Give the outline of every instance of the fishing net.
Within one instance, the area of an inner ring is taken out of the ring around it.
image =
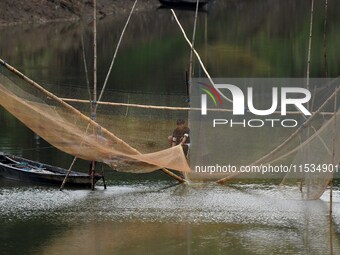
[[[236,84],[245,94],[244,115],[232,115],[233,103],[222,98],[221,104],[213,92],[207,79],[196,79],[191,90],[191,98],[192,108],[190,112],[191,134],[192,141],[190,158],[191,174],[191,179],[209,179],[218,180],[222,183],[235,179],[275,179],[286,185],[298,184],[305,199],[318,199],[323,194],[334,174],[338,172],[338,164],[340,160],[340,128],[337,128],[336,121],[338,117],[337,102],[339,102],[339,94],[337,90],[339,79],[310,79],[310,86],[311,98],[307,106],[312,115],[307,117],[292,105],[287,105],[287,115],[282,116],[280,102],[274,113],[266,116],[254,115],[247,106],[247,87],[253,87],[253,104],[256,109],[267,110],[272,106],[272,87],[278,87],[278,97],[282,87],[306,87],[306,79],[214,79],[215,84]],[[203,114],[195,109],[201,107],[203,93],[207,98],[207,115]],[[288,98],[299,98],[302,94],[296,93],[290,93]],[[230,91],[224,90],[223,92],[228,98],[233,99]]]
[[[48,142],[60,150],[84,160],[102,162],[119,171],[139,173],[145,173],[166,167],[173,170],[182,171],[189,171],[189,167],[181,146],[168,148],[167,136],[171,134],[171,128],[163,134],[162,139],[155,133],[153,138],[163,141],[159,144],[142,144],[150,139],[144,134],[151,121],[156,127],[158,123],[142,116],[143,121],[135,125],[132,119],[121,116],[122,109],[109,110],[104,107],[98,107],[97,122],[92,121],[89,117],[89,103],[79,106],[79,110],[67,104],[51,93],[39,86],[32,86],[32,82],[23,79],[3,69],[0,78],[0,104],[8,111],[32,130]],[[108,129],[129,134],[124,137],[136,143],[143,153],[128,144]],[[63,89],[59,85],[53,92],[62,94]],[[138,112],[133,113],[129,112],[129,116],[137,116]],[[77,95],[76,90],[72,90],[73,97]],[[169,123],[167,118],[160,129],[164,128],[164,123]],[[142,150],[148,146],[148,150]],[[102,109],[102,114],[98,109]],[[149,112],[148,116],[153,116]],[[126,119],[130,119],[129,123]],[[159,148],[163,150],[155,150]]]
[[[202,83],[209,84],[208,80],[203,79],[193,82],[191,90],[191,108],[190,112],[191,144],[189,153],[190,163],[189,167],[181,146],[170,147],[167,138],[173,131],[175,120],[179,118],[187,119],[185,96],[171,95],[150,95],[146,96],[140,93],[127,93],[116,91],[107,91],[103,100],[113,102],[97,106],[96,123],[87,117],[91,114],[91,105],[88,100],[88,91],[83,88],[66,86],[44,85],[52,94],[39,86],[35,86],[10,72],[3,70],[0,76],[0,102],[3,107],[36,133],[58,149],[85,160],[102,162],[119,171],[142,173],[153,171],[164,167],[175,170],[187,172],[189,180],[196,181],[217,180],[222,178],[222,182],[238,178],[278,179],[282,184],[289,185],[299,184],[304,199],[318,199],[322,195],[330,181],[338,171],[338,164],[340,160],[339,140],[340,136],[337,121],[339,112],[337,106],[340,101],[337,89],[339,83],[338,79],[311,80],[310,89],[312,97],[308,106],[312,115],[306,117],[294,107],[288,107],[286,116],[280,115],[280,106],[271,118],[277,121],[267,123],[268,116],[255,116],[247,109],[242,117],[232,114],[233,103],[223,100],[223,107],[216,107],[214,100],[207,100],[208,108],[207,117],[201,114]],[[240,85],[244,92],[250,85],[254,90],[253,105],[259,109],[269,109],[272,101],[272,89],[263,81],[248,80],[238,81],[232,80]],[[301,87],[305,80],[271,81],[270,84],[276,84],[280,88],[288,85]],[[235,171],[202,171],[197,171],[198,166],[202,168],[209,166],[224,166],[235,167]],[[294,127],[284,128],[279,124],[287,118],[298,123]],[[228,119],[228,125],[219,125],[212,128],[211,119]],[[249,169],[258,171],[241,171],[241,167]],[[265,124],[258,127],[251,127],[259,124],[262,120]],[[232,118],[236,125],[231,128],[230,123]],[[70,100],[66,98],[79,98],[80,100]]]

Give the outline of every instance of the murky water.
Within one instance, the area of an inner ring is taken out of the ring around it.
[[[298,195],[297,188],[292,187],[280,188],[276,185],[264,184],[240,185],[236,184],[226,187],[210,184],[175,185],[170,181],[139,181],[141,182],[113,183],[105,190],[100,185],[95,192],[88,191],[66,190],[62,192],[46,187],[17,186],[11,183],[2,182],[0,209],[2,230],[1,239],[6,251],[10,254],[23,252],[31,254],[94,254],[157,254],[161,253],[200,254],[331,254],[339,254],[340,248],[338,232],[340,207],[340,191],[336,189],[334,196],[334,224],[330,227],[328,207],[328,193],[324,195],[320,201],[302,201]],[[26,240],[23,245],[17,245],[17,235]]]
[[[228,186],[219,186],[211,183],[184,185],[178,185],[160,173],[137,175],[112,173],[107,169],[108,189],[104,190],[100,183],[95,192],[83,190],[67,190],[60,192],[55,188],[22,184],[0,179],[0,241],[2,254],[248,254],[340,254],[340,191],[337,185],[334,192],[333,223],[329,223],[329,192],[325,193],[319,201],[302,201],[297,187],[281,187],[268,181],[256,184],[239,183]],[[218,77],[305,77],[309,26],[309,13],[310,1],[277,1],[271,0],[239,1],[217,1],[208,13],[200,13],[199,18],[197,47],[212,76]],[[185,70],[187,70],[189,51],[168,10],[161,9],[134,15],[119,53],[113,70],[105,100],[179,106],[186,106]],[[85,79],[82,63],[81,36],[84,35],[85,49],[90,70],[92,53],[91,25],[75,23],[59,23],[43,25],[25,25],[0,29],[0,56],[35,80],[56,91],[65,92],[65,87],[85,88]],[[53,148],[26,128],[5,111],[0,108],[0,150],[55,165],[68,167],[73,158]],[[103,83],[109,64],[126,17],[109,17],[99,22],[98,35],[99,84]],[[340,53],[338,2],[329,0],[327,44],[329,76],[338,76]],[[324,77],[323,44],[323,1],[316,1],[311,73],[315,77]],[[148,131],[155,130],[152,124],[143,128],[143,134],[149,141],[147,150],[168,146],[165,140],[154,145]],[[192,26],[194,12],[176,11],[187,32]],[[163,116],[161,133],[166,137],[173,127],[170,123],[178,117],[172,114]],[[130,109],[123,109],[122,114],[129,118],[138,115]],[[86,172],[86,162],[79,162],[76,168]],[[195,72],[198,77],[202,74],[196,62]],[[124,139],[134,138],[137,134],[130,132]],[[71,95],[84,98],[86,93]]]

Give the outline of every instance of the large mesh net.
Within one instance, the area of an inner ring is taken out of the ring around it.
[[[339,141],[340,137],[337,121],[339,112],[337,106],[340,94],[337,90],[339,79],[319,80],[312,82],[310,89],[312,96],[309,107],[313,116],[304,116],[294,108],[288,109],[287,116],[300,124],[295,127],[287,128],[265,126],[260,128],[252,128],[248,127],[236,128],[211,129],[201,114],[200,108],[193,105],[190,112],[191,144],[189,155],[191,167],[190,168],[181,146],[170,147],[166,136],[171,135],[176,118],[186,119],[188,114],[185,101],[185,96],[171,95],[164,96],[158,95],[146,97],[139,93],[126,93],[114,91],[107,91],[103,100],[114,102],[98,105],[95,123],[88,117],[91,113],[87,89],[78,87],[44,85],[47,90],[4,69],[1,69],[0,80],[0,102],[3,107],[36,133],[58,149],[85,160],[102,162],[119,171],[142,173],[153,171],[164,167],[175,170],[187,172],[190,180],[222,180],[226,181],[236,178],[276,178],[289,185],[298,183],[304,199],[318,199],[322,195],[330,181],[337,172],[340,159]],[[238,170],[234,173],[218,173],[213,175],[195,171],[195,165],[217,164],[224,165],[234,165]],[[247,173],[239,171],[241,166],[261,167],[268,166],[292,166],[286,172]],[[254,103],[258,108],[267,109],[271,102],[271,94],[266,87],[258,87]],[[209,116],[220,118],[229,118],[233,117],[231,103],[225,102],[224,111],[216,111],[211,101],[207,103]],[[246,111],[244,118],[246,123],[255,117]],[[148,104],[157,104],[164,107],[144,106]],[[280,122],[285,117],[275,115]],[[83,100],[68,100],[64,98],[78,98]],[[172,108],[168,106],[182,106]],[[235,121],[242,121],[235,117]]]
[[[340,140],[339,128],[337,126],[339,94],[337,88],[339,84],[339,79],[310,79],[310,86],[311,98],[306,106],[312,115],[307,117],[292,105],[288,105],[287,114],[282,117],[280,103],[275,113],[268,116],[259,116],[252,113],[246,108],[243,116],[232,115],[233,103],[223,99],[223,105],[218,105],[218,100],[209,97],[207,101],[207,116],[194,109],[201,106],[202,94],[208,97],[208,91],[201,88],[208,88],[210,82],[206,79],[197,79],[192,90],[192,104],[193,109],[190,113],[192,142],[190,160],[192,173],[190,175],[192,179],[212,179],[217,180],[221,183],[241,178],[248,179],[275,179],[286,185],[298,184],[305,199],[318,199],[323,194],[334,174],[338,172],[338,164],[340,160],[339,144]],[[253,103],[256,109],[268,109],[272,106],[273,96],[272,87],[278,87],[278,92],[283,87],[306,87],[306,79],[215,79],[216,84],[237,84],[244,92],[249,87],[253,87]],[[296,93],[290,93],[288,98],[299,98],[302,94]],[[230,91],[223,91],[228,97],[232,98]],[[247,96],[245,92],[245,106],[246,107]],[[211,89],[211,96],[214,96]]]
[[[89,103],[85,106],[78,107],[84,112],[84,114],[41,87],[33,82],[18,77],[3,69],[0,78],[0,102],[3,107],[28,127],[55,147],[65,152],[85,160],[102,162],[107,164],[116,170],[128,172],[141,173],[150,172],[165,167],[173,170],[182,171],[189,171],[189,167],[181,146],[177,146],[169,148],[163,145],[164,150],[156,151],[154,147],[158,147],[149,144],[149,149],[143,154],[118,137],[108,130],[118,131],[127,130],[127,140],[135,141],[139,148],[143,148],[141,141],[144,133],[140,123],[133,127],[134,133],[129,125],[133,125],[133,123],[124,121],[120,114],[107,110],[106,114],[98,112],[97,122],[93,121],[85,115],[89,113]],[[104,128],[107,123],[111,123],[108,128]],[[143,123],[147,126],[148,120],[146,119]],[[77,93],[73,89],[73,97]],[[102,107],[103,113],[106,107]],[[166,137],[162,139],[166,141]]]

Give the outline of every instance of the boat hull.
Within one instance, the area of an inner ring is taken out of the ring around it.
[[[171,0],[159,0],[161,4],[168,7],[181,8],[195,8],[196,6],[196,1]],[[209,2],[209,0],[200,0],[199,3],[199,8],[201,8]]]
[[[20,157],[4,154],[0,156],[0,177],[12,180],[24,182],[41,184],[54,185],[61,185],[66,175],[67,170],[62,168],[52,166],[29,160]],[[92,179],[90,175],[84,173],[72,171],[67,180],[65,187],[82,188],[90,188],[92,183]],[[97,174],[94,179],[95,183],[103,176]]]

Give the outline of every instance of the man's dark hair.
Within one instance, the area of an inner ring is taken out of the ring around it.
[[[182,119],[178,119],[177,121],[177,125],[181,125],[185,123],[186,122]]]

